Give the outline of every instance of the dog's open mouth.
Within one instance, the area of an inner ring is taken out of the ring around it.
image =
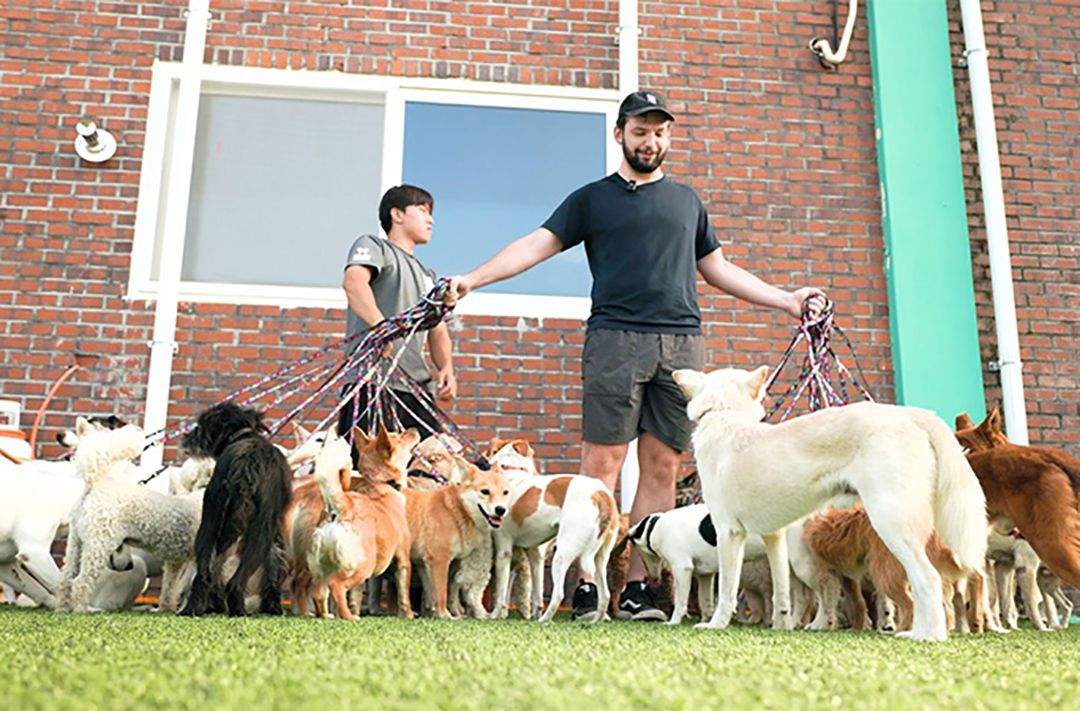
[[[477,505],[480,511],[486,520],[492,528],[499,528],[502,523],[502,516],[494,516],[487,513],[484,509],[482,505]]]

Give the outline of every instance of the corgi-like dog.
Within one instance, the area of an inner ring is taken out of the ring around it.
[[[420,438],[417,432],[389,433],[381,427],[376,437],[368,437],[360,428],[354,431],[354,445],[358,453],[359,476],[353,476],[351,456],[346,460],[341,454],[349,452],[349,444],[332,433],[325,434],[324,449],[331,450],[316,457],[316,475],[295,486],[292,504],[285,512],[283,527],[287,561],[292,572],[292,600],[299,614],[307,615],[307,600],[312,587],[324,581],[334,600],[338,616],[352,620],[354,616],[346,602],[345,594],[373,575],[382,574],[394,562],[399,617],[412,618],[408,589],[411,572],[409,527],[402,493],[410,451]],[[327,614],[324,591],[320,588],[315,598],[316,612],[323,617]]]
[[[490,462],[500,464],[510,485],[510,515],[505,525],[495,532],[495,580],[493,617],[503,616],[508,608],[510,569],[514,547],[528,551],[530,567],[534,572],[534,596],[543,589],[536,577],[542,570],[540,546],[554,539],[555,551],[552,561],[552,596],[540,622],[551,621],[562,600],[566,575],[571,564],[577,559],[581,574],[594,578],[598,594],[597,611],[581,621],[598,622],[607,615],[610,598],[607,573],[609,559],[618,539],[620,518],[616,500],[600,480],[582,475],[537,475],[534,450],[523,440],[505,440],[494,438],[485,454]]]
[[[433,491],[404,489],[408,522],[412,540],[412,560],[422,578],[426,594],[432,598],[435,616],[446,619],[451,617],[448,607],[448,581],[451,562],[466,557],[502,526],[509,508],[510,494],[509,485],[497,464],[487,472],[459,457],[456,460],[461,470],[461,483],[449,485]]]
[[[707,373],[678,369],[672,375],[688,399],[687,415],[696,424],[692,439],[705,499],[717,532],[720,574],[719,597],[714,616],[701,627],[722,628],[729,625],[734,611],[746,534],[760,533],[766,542],[774,583],[773,628],[794,628],[788,577],[789,562],[783,528],[819,510],[840,493],[854,492],[861,498],[879,535],[904,566],[915,598],[915,617],[912,630],[901,635],[917,640],[944,640],[948,636],[939,574],[926,556],[925,543],[935,528],[963,568],[978,568],[985,558],[987,523],[983,491],[948,426],[932,413],[921,409],[867,402],[826,409],[775,425],[762,422],[769,367],[750,372],[728,369]]]

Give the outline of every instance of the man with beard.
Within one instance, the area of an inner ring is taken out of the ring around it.
[[[696,273],[709,284],[745,301],[782,310],[798,320],[805,304],[815,314],[824,304],[824,292],[808,286],[789,292],[770,285],[724,258],[705,208],[695,191],[666,177],[661,168],[669,150],[674,117],[657,93],[640,90],[627,96],[620,105],[614,136],[624,152],[618,172],[574,191],[538,229],[508,245],[487,262],[451,282],[460,298],[472,290],[513,276],[583,241],[593,278],[592,306],[583,353],[583,416],[582,473],[598,478],[613,491],[630,443],[637,436],[640,477],[630,516],[632,525],[650,513],[672,509],[681,457],[691,446],[685,399],[670,373],[681,368],[703,369],[705,362],[700,310],[697,302]],[[645,578],[645,568],[635,554],[631,562],[630,581],[621,597],[619,616],[626,619],[664,620]],[[575,618],[596,612],[597,596],[592,580],[582,580],[573,597]]]

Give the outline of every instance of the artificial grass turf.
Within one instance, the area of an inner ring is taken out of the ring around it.
[[[643,623],[614,622],[591,626],[560,620],[548,625],[516,620],[487,622],[364,618],[357,622],[292,618],[192,619],[138,612],[78,616],[41,610],[0,608],[0,687],[6,709],[235,708],[476,708],[480,709],[735,708],[1025,708],[1072,707],[1080,684],[1080,628],[1046,634],[1026,629],[1006,635],[954,637],[944,644],[914,644],[874,633],[775,633],[764,629],[735,627],[721,632]]]

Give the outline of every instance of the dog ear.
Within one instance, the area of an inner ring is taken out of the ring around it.
[[[489,457],[495,454],[507,444],[509,440],[504,439],[496,436],[493,436],[487,448],[483,453],[484,457]]]
[[[399,434],[391,434],[389,437],[393,444],[393,448],[404,447],[411,453],[414,448],[420,443],[420,432],[415,428],[410,428]]]
[[[672,376],[688,400],[693,399],[700,391],[703,385],[705,376],[702,372],[690,369],[681,369],[673,372]]]
[[[972,428],[974,424],[969,415],[965,412],[964,412],[956,416],[955,421],[955,430],[958,431]]]
[[[477,468],[462,457],[454,455],[451,470],[458,476],[450,478],[456,478],[460,484],[470,484],[474,479],[477,472]]]
[[[999,408],[995,407],[984,422],[991,433],[1002,433],[1002,416]]]
[[[751,372],[748,382],[751,398],[758,402],[763,399],[766,393],[766,384],[769,378],[770,372],[769,366],[761,366]]]
[[[358,425],[353,428],[354,443],[358,449],[362,449],[373,441],[373,438],[369,437],[362,427]]]
[[[535,454],[533,449],[527,441],[522,439],[513,440],[513,448],[521,455],[528,458],[533,458]]]
[[[85,418],[81,416],[78,416],[75,424],[75,433],[80,439],[88,434],[93,429],[91,423]]]

